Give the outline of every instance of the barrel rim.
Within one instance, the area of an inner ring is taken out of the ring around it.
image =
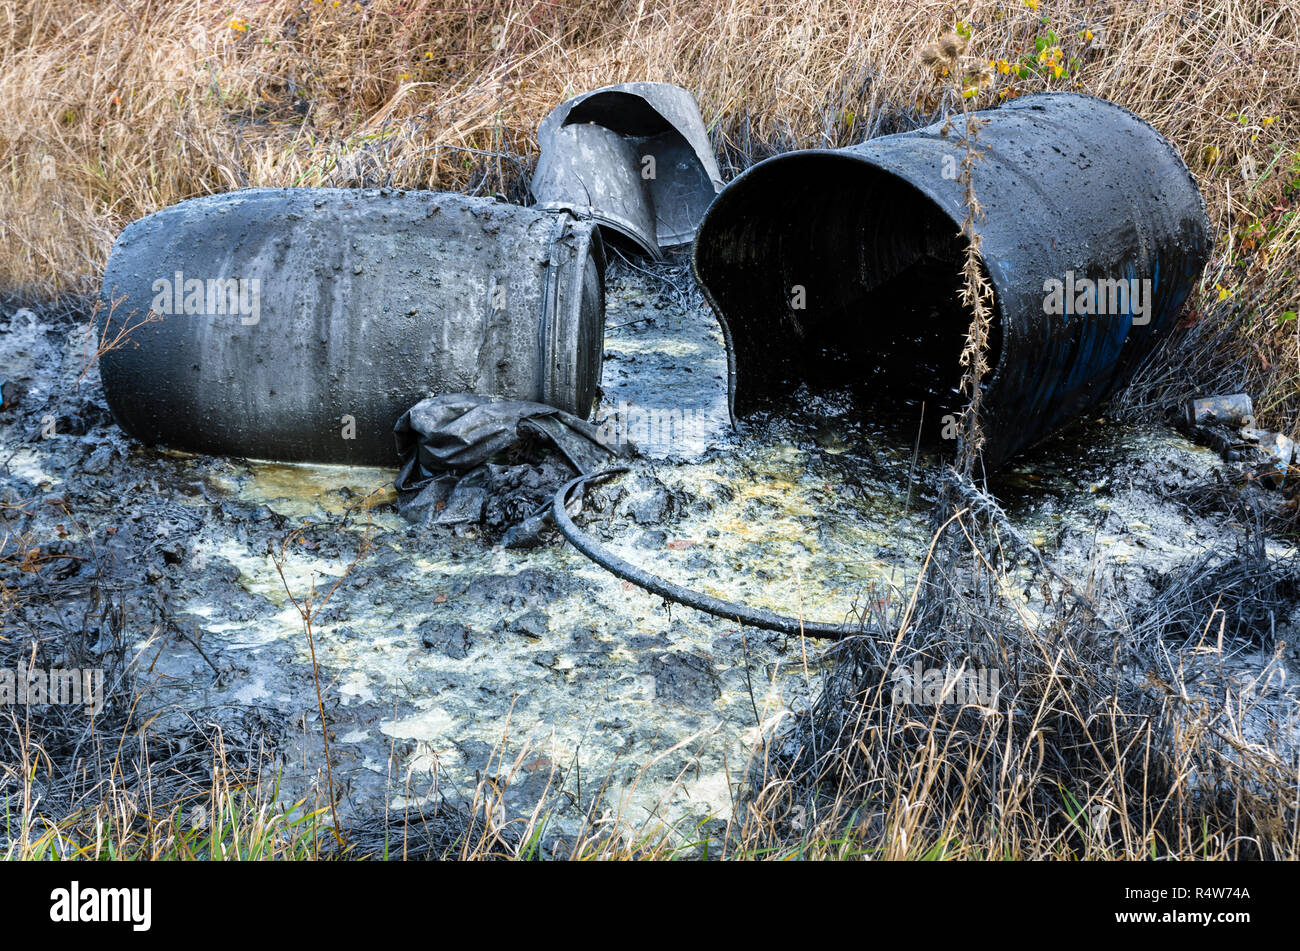
[[[707,230],[719,215],[725,212],[728,203],[736,201],[737,185],[759,172],[760,178],[769,174],[774,167],[811,159],[841,162],[883,174],[909,188],[959,229],[962,224],[929,189],[862,154],[843,149],[811,148],[779,154],[757,163],[735,178],[713,202],[701,221],[692,250],[691,266],[692,274],[717,318],[723,333],[728,359],[728,406],[732,421],[736,423],[735,400],[739,375],[737,371],[734,338],[728,319],[700,270],[701,246],[707,242]],[[1000,307],[1004,292],[981,252],[978,256],[985,278],[993,290],[993,311],[1003,334],[1014,333],[1014,329],[1007,327]],[[987,391],[997,379],[1002,368],[1001,359],[982,384]]]
[[[543,401],[586,419],[591,413],[603,368],[603,352],[606,255],[599,227],[591,220],[579,218],[567,211],[549,212],[555,223],[549,245],[546,282],[539,328],[539,353]],[[599,299],[595,314],[595,363],[587,392],[583,392],[579,372],[585,316],[588,320],[592,317],[584,307],[586,300],[586,269],[588,260],[594,261]],[[565,392],[563,375],[572,381],[574,406],[562,405],[558,397]],[[578,241],[571,260],[566,261],[561,246],[570,237]],[[566,360],[565,373],[557,380],[557,356]]]
[[[631,221],[620,216],[598,209],[594,206],[562,201],[548,201],[535,204],[533,208],[547,212],[565,212],[577,219],[589,220],[601,228],[607,228],[632,241],[637,247],[656,260],[662,259],[663,253],[658,244],[649,240]]]

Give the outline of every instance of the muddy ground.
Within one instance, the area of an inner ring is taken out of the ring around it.
[[[287,798],[323,801],[324,763],[308,642],[295,602],[315,591],[312,628],[344,824],[498,790],[507,814],[530,815],[541,801],[555,849],[584,822],[669,822],[687,836],[695,825],[726,821],[762,735],[815,693],[826,645],[739,627],[663,601],[611,576],[550,533],[540,548],[498,548],[480,528],[413,528],[393,506],[392,470],[299,466],[195,456],[140,446],[112,425],[87,348],[86,315],[10,304],[0,316],[0,379],[10,381],[0,419],[0,494],[10,531],[27,532],[43,553],[42,586],[9,614],[7,637],[39,642],[70,625],[83,625],[97,650],[123,645],[144,689],[136,714],[164,728],[199,718],[234,730],[255,721],[270,739]],[[844,394],[799,393],[796,409],[751,420],[733,432],[726,414],[726,359],[720,333],[680,260],[647,270],[616,261],[608,279],[608,324],[600,421],[642,448],[633,473],[590,494],[586,528],[640,566],[718,596],[831,622],[908,592],[930,539],[928,472],[933,446],[913,457],[918,406],[866,414]],[[1242,542],[1244,527],[1222,511],[1188,504],[1186,490],[1232,474],[1220,459],[1159,422],[1126,426],[1092,420],[1009,465],[992,484],[1014,527],[1063,575],[1103,580],[1137,606],[1171,570]],[[1294,675],[1295,654],[1273,659],[1273,642],[1234,646],[1216,659],[1218,676]],[[1015,575],[1031,611],[1048,576],[1027,556]],[[1295,738],[1286,704],[1278,701],[1260,731]],[[1278,618],[1275,640],[1288,640],[1293,618]]]

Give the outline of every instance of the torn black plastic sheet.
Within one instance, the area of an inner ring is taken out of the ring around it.
[[[635,452],[634,446],[607,447],[594,425],[556,407],[528,401],[498,401],[474,394],[460,393],[426,398],[402,415],[394,429],[397,451],[405,461],[395,482],[402,517],[417,524],[451,526],[489,521],[495,527],[508,523],[501,542],[510,548],[534,545],[549,513],[549,500],[556,487],[577,473],[587,474]]]

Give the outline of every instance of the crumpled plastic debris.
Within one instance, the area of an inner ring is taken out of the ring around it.
[[[1252,400],[1248,394],[1233,394],[1188,400],[1179,421],[1192,438],[1218,452],[1226,461],[1244,464],[1251,469],[1250,478],[1273,488],[1282,488],[1285,483],[1295,481],[1300,461],[1295,442],[1284,434],[1255,427]]]
[[[611,460],[634,454],[636,448],[626,443],[616,447],[604,444],[597,426],[557,408],[535,402],[494,400],[481,395],[457,393],[423,399],[404,414],[394,428],[397,450],[405,461],[395,483],[400,514],[413,524],[447,526],[482,524],[507,547],[529,547],[537,543],[550,511],[550,499],[559,486],[577,474],[589,474],[607,466]]]

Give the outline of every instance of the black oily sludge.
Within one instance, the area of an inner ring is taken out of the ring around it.
[[[147,443],[206,453],[298,462],[398,465],[392,427],[406,410],[423,398],[455,391],[545,403],[586,418],[593,407],[600,375],[604,321],[604,253],[598,232],[591,223],[484,199],[435,192],[301,188],[244,190],[183,201],[128,225],[112,248],[104,278],[98,330],[110,342],[123,338],[100,358],[108,405],[121,428]]]
[[[770,158],[742,174],[718,196],[700,226],[694,250],[694,272],[722,325],[728,346],[732,416],[742,416],[806,381],[845,381],[889,400],[901,415],[924,398],[929,418],[960,408],[958,362],[969,319],[958,298],[965,241],[957,235],[966,214],[964,186],[959,180],[964,123],[957,117],[947,129],[942,123],[839,150],[805,150]],[[978,140],[984,160],[974,163],[973,186],[986,215],[978,222],[983,266],[994,290],[994,314],[985,397],[986,463],[993,465],[1040,440],[1117,389],[1172,328],[1210,253],[1211,232],[1203,198],[1175,148],[1145,121],[1113,103],[1080,94],[1049,93],[1027,96],[979,114]]]

